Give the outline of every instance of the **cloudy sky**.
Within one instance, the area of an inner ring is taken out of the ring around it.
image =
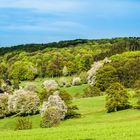
[[[25,43],[45,43],[54,41],[65,40],[80,38],[94,39],[95,38],[107,38],[129,36],[140,36],[140,0],[0,0],[0,46],[8,46],[20,44]]]

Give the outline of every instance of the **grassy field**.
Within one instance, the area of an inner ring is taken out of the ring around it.
[[[86,98],[78,99],[74,100],[74,104],[77,104],[79,108],[79,111],[82,115],[82,117],[78,119],[74,119],[63,121],[62,121],[60,125],[54,128],[51,128],[47,129],[43,128],[43,129],[39,128],[40,121],[40,117],[39,115],[33,116],[31,118],[33,122],[33,130],[15,131],[11,130],[15,128],[15,124],[16,118],[8,118],[0,120],[0,140],[114,140],[139,140],[140,138],[140,111],[131,109],[117,112],[108,114],[105,110],[105,97],[95,97],[93,98]]]
[[[59,88],[68,92],[68,93],[74,96],[76,94],[82,95],[84,93],[84,89],[88,86],[85,84],[77,86],[65,87],[64,87]],[[35,85],[39,90],[41,88],[44,81],[47,80],[51,80],[49,79],[53,80],[51,79],[55,80],[59,80],[61,78],[39,78],[33,81],[24,81],[26,82],[22,81],[20,85],[20,86],[25,87],[28,85],[32,84]],[[67,79],[72,78],[70,77],[64,77]]]

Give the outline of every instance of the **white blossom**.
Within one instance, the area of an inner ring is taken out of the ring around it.
[[[10,95],[8,103],[8,108],[11,113],[14,113],[18,115],[22,115],[35,114],[39,111],[39,107],[40,101],[36,93],[24,90],[20,90],[16,91],[13,95]]]
[[[54,80],[46,80],[43,84],[43,85],[46,89],[51,90],[51,89],[54,90],[58,89],[58,87],[59,87],[57,82]]]
[[[109,63],[112,61],[110,60],[106,57],[104,60],[95,62],[94,63],[89,71],[87,72],[88,76],[87,78],[88,84],[93,85],[95,85],[96,81],[96,74],[99,69],[105,65],[103,64]]]
[[[57,107],[61,113],[61,119],[64,119],[65,115],[67,111],[67,107],[64,101],[60,98],[59,93],[57,90],[53,95],[49,95],[51,96],[49,97],[47,103],[46,101],[44,102],[43,103],[41,110],[40,111],[42,115],[46,110],[47,109],[51,107]]]
[[[81,80],[80,77],[74,77],[72,81],[72,85],[76,86],[74,85],[80,85],[81,84]]]

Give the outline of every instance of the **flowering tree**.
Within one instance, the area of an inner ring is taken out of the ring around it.
[[[67,107],[64,101],[60,98],[59,93],[57,90],[56,93],[55,91],[53,95],[50,95],[49,99],[48,97],[48,101],[43,103],[41,111],[40,111],[42,115],[48,108],[53,107],[57,107],[60,112],[61,116],[59,117],[62,119],[64,119],[65,115],[67,111]]]
[[[95,62],[94,63],[91,68],[87,73],[88,77],[87,79],[88,83],[89,84],[93,86],[95,85],[96,81],[96,74],[99,69],[105,65],[103,64],[109,63],[112,61],[110,60],[106,57],[104,60]]]
[[[21,116],[24,115],[31,115],[35,114],[39,112],[39,107],[40,101],[36,93],[28,91],[23,90],[20,90],[16,91],[12,96],[11,94],[8,102],[8,108],[11,113],[14,113]]]
[[[59,86],[58,87],[58,83],[54,80],[46,80],[43,84],[44,87],[49,90],[57,90]]]

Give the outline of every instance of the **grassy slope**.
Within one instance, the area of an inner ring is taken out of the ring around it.
[[[59,127],[47,129],[43,129],[39,128],[39,124],[40,118],[38,115],[32,117],[34,129],[30,130],[20,131],[4,130],[4,128],[14,128],[15,126],[14,127],[15,118],[9,118],[1,120],[0,121],[0,139],[3,140],[57,140],[113,140],[111,139],[119,140],[123,139],[124,140],[139,140],[140,138],[140,111],[138,110],[129,110],[121,111],[114,113],[107,114],[104,107],[105,101],[104,103],[105,98],[103,97],[96,97],[94,98],[79,99],[73,102],[79,106],[79,110],[82,114],[82,117],[79,119],[73,119],[61,122],[60,126]]]
[[[62,90],[66,90],[69,94],[73,95],[78,94],[83,94],[84,93],[84,89],[88,86],[85,84],[82,85],[69,87],[61,87]],[[51,79],[55,80],[59,80],[61,78],[38,78],[34,81],[25,81],[21,82],[20,86],[25,87],[26,87],[26,86],[31,84],[36,85],[37,88],[40,89],[42,85],[42,83],[46,80],[51,80],[49,79],[53,80]],[[68,79],[72,77],[64,77]]]

